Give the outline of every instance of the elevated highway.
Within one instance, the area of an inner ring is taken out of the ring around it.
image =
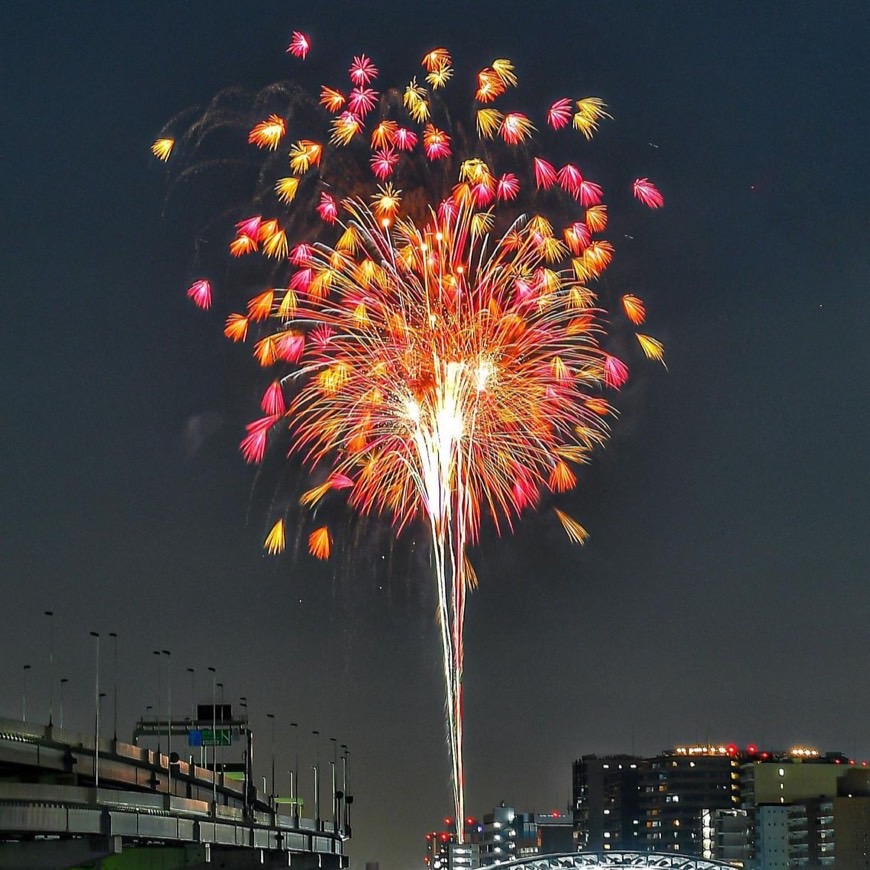
[[[221,772],[170,757],[156,751],[110,739],[100,740],[50,727],[0,718],[0,868],[72,868],[92,866],[112,855],[111,867],[215,867],[286,866],[340,870],[349,864],[343,848],[350,835],[346,798],[340,794],[330,802],[331,818],[303,818],[297,805],[287,813],[246,779],[238,782]]]

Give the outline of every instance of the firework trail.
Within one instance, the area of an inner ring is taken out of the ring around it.
[[[300,505],[313,509],[337,492],[360,514],[390,516],[397,532],[418,521],[429,528],[437,593],[457,834],[461,840],[464,799],[462,684],[466,594],[477,582],[466,551],[478,539],[484,519],[501,532],[539,504],[542,493],[565,493],[577,484],[575,470],[607,436],[611,406],[601,393],[622,387],[629,375],[627,364],[603,348],[607,323],[591,286],[613,259],[613,246],[601,236],[609,219],[601,188],[572,163],[557,168],[535,148],[533,120],[520,112],[499,110],[495,103],[518,83],[512,62],[500,58],[478,73],[471,124],[453,124],[438,91],[454,76],[449,51],[438,47],[423,57],[421,73],[402,88],[375,91],[378,69],[365,54],[353,58],[345,87],[322,86],[317,104],[293,86],[273,85],[255,101],[263,115],[242,133],[259,157],[254,198],[263,212],[238,219],[228,247],[232,259],[258,254],[266,259],[268,278],[241,310],[228,315],[224,332],[234,342],[251,341],[256,360],[276,373],[261,399],[262,416],[250,423],[240,448],[247,462],[261,462],[270,442],[282,432],[317,484],[302,494]],[[151,146],[156,158],[168,162],[179,149],[196,156],[215,131],[239,127],[239,116],[217,99],[178,141],[166,134]],[[542,114],[550,136],[575,133],[588,140],[608,114],[601,99],[559,99]],[[647,177],[634,180],[633,196],[649,208],[660,208],[664,198]],[[333,542],[329,528],[323,525],[309,532],[309,550],[316,558],[329,558]],[[202,276],[189,285],[188,296],[202,309],[213,304],[213,283]],[[637,295],[622,296],[622,315],[635,327],[645,322],[646,308]],[[264,540],[271,554],[285,549],[285,519],[282,515]],[[574,518],[554,510],[571,541],[583,543],[588,533]],[[303,60],[312,49],[311,39],[296,30],[287,52]],[[663,346],[651,336],[636,334],[644,355],[662,361]],[[196,170],[196,163],[176,175],[176,182]]]

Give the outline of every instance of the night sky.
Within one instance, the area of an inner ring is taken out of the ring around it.
[[[604,97],[613,114],[590,150],[609,177],[653,177],[668,201],[661,214],[633,208],[608,282],[646,299],[651,332],[666,343],[668,369],[637,360],[609,444],[585,473],[570,509],[592,534],[586,548],[572,547],[549,512],[529,517],[512,537],[485,539],[472,555],[480,580],[468,612],[465,690],[468,809],[480,815],[503,799],[526,811],[567,807],[572,759],[586,752],[656,752],[677,742],[707,739],[783,747],[802,740],[864,758],[870,756],[870,689],[867,681],[870,382],[870,196],[866,3],[634,2],[408,4],[396,2],[323,4],[176,2],[19,3],[4,10],[0,84],[2,359],[0,716],[20,717],[25,664],[29,664],[28,718],[48,720],[48,610],[54,611],[55,678],[68,677],[66,724],[86,730],[93,701],[93,631],[119,633],[121,732],[156,701],[156,649],[172,650],[173,704],[190,709],[190,667],[207,702],[206,666],[215,666],[229,702],[248,697],[260,776],[269,768],[267,712],[276,713],[279,773],[291,764],[290,722],[299,722],[303,759],[315,753],[311,729],[321,731],[320,758],[330,757],[330,736],[350,745],[354,815],[353,863],[379,859],[384,870],[421,866],[423,836],[451,809],[434,595],[424,555],[406,543],[390,549],[388,528],[372,525],[340,569],[291,552],[275,560],[260,550],[268,526],[255,475],[236,449],[260,397],[238,350],[223,340],[219,314],[203,315],[183,295],[193,267],[191,225],[165,202],[165,172],[148,151],[167,119],[232,84],[257,89],[298,69],[283,52],[293,28],[313,35],[312,76],[337,81],[354,54],[366,51],[402,81],[426,50],[444,43],[462,69],[477,70],[498,56],[514,59],[531,113],[564,93]],[[102,680],[111,683],[111,647],[104,644]]]

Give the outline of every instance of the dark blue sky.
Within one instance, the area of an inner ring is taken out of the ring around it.
[[[284,50],[291,29],[306,29],[323,49],[309,61],[326,80],[362,50],[400,79],[431,46],[446,44],[462,67],[474,69],[501,55],[515,60],[524,94],[537,107],[563,92],[600,94],[615,114],[592,149],[605,174],[654,177],[668,200],[663,213],[632,218],[634,240],[619,240],[614,274],[647,300],[654,334],[666,341],[669,370],[639,365],[609,445],[585,476],[574,512],[593,535],[583,551],[570,547],[550,516],[532,517],[513,538],[486,542],[475,557],[481,582],[468,614],[466,696],[469,810],[480,814],[502,799],[538,811],[568,804],[571,758],[591,751],[656,751],[673,742],[706,738],[783,745],[800,740],[870,757],[870,694],[862,672],[868,612],[868,364],[870,200],[866,46],[870,31],[864,3],[542,2],[521,4],[283,3],[22,3],[5,12],[0,59],[0,159],[2,167],[3,397],[0,715],[20,714],[23,664],[33,664],[28,709],[45,718],[48,678],[45,609],[54,609],[58,672],[70,679],[68,719],[85,727],[93,666],[87,631],[120,632],[122,731],[156,698],[153,649],[171,649],[178,703],[190,701],[186,667],[216,666],[231,701],[245,694],[260,735],[272,710],[279,724],[279,771],[289,764],[288,722],[350,744],[356,796],[354,859],[403,870],[422,856],[422,836],[450,807],[434,606],[424,559],[395,559],[393,570],[370,570],[388,550],[384,530],[371,529],[365,546],[336,574],[304,557],[269,560],[259,550],[266,520],[236,445],[257,401],[218,325],[183,298],[193,249],[181,214],[163,215],[165,180],[147,148],[168,118],[231,84],[258,88],[291,72]]]

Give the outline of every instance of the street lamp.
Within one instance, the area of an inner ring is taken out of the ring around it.
[[[215,752],[216,748],[215,744],[216,732],[216,670],[213,666],[206,669],[212,674],[213,691],[212,696],[212,766],[213,792],[213,813],[216,814],[216,756]]]
[[[275,713],[267,713],[267,717],[271,722],[271,777],[270,800],[273,811],[275,810]]]
[[[60,683],[60,701],[59,720],[60,729],[63,730],[64,724],[64,687],[69,682],[68,678],[61,678]]]
[[[344,816],[344,829],[349,835],[350,829],[350,805],[353,801],[353,797],[348,793],[349,781],[348,761],[349,757],[349,751],[347,745],[342,744],[343,756],[343,782],[344,804],[345,809]]]
[[[110,632],[109,637],[113,639],[113,734],[113,738],[116,750],[118,737],[117,732],[118,696],[118,683],[117,679],[118,673],[118,634],[115,632]]]
[[[315,820],[319,831],[320,825],[320,794],[319,771],[319,730],[313,730],[312,733],[315,743],[315,764],[313,768],[314,774],[314,790]]]
[[[167,656],[167,683],[168,701],[167,724],[168,737],[167,738],[167,753],[168,757],[167,774],[167,794],[171,794],[171,778],[172,752],[171,747],[172,743],[171,739],[172,735],[171,677],[171,651],[167,650],[162,650],[162,654]]]
[[[22,721],[26,723],[27,705],[27,699],[29,679],[29,673],[32,665],[26,664],[23,667],[23,684],[22,707]]]
[[[341,805],[339,805],[339,821],[342,831],[347,827],[347,806],[348,802],[347,797],[347,743],[341,743],[341,795],[344,799],[344,821],[341,820]]]
[[[156,709],[157,753],[157,761],[158,767],[160,762],[160,714],[161,708],[160,704],[161,700],[161,652],[158,650],[153,650],[152,653],[156,658],[157,664],[157,702]]]
[[[221,704],[222,712],[222,723],[225,723],[224,714],[224,686],[223,682],[217,682],[216,686],[220,691],[220,696],[219,703]],[[222,763],[223,757],[223,748],[217,741],[216,735],[215,734],[216,746],[216,752]]]
[[[99,748],[100,726],[100,691],[99,687],[100,667],[100,633],[91,631],[90,636],[94,637],[96,642],[96,665],[95,688],[95,733],[94,756],[94,774],[95,788],[99,788]]]
[[[252,741],[250,729],[248,727],[247,700],[247,696],[240,696],[239,703],[241,712],[238,716],[242,723],[240,730],[245,740],[244,759],[244,805],[246,816],[248,814],[250,802],[250,789],[252,774]]]
[[[53,726],[53,689],[54,679],[53,656],[53,611],[44,611],[44,615],[49,618],[49,661],[50,679],[49,683],[50,687],[49,698],[49,727]]]
[[[291,799],[295,799],[293,805],[297,827],[299,819],[299,773],[298,734],[298,723],[292,721],[291,726],[294,738],[294,768],[292,776],[294,781],[291,784]]]
[[[338,813],[337,800],[337,784],[336,780],[337,770],[337,739],[333,737],[330,740],[333,746],[333,758],[330,763],[331,767],[332,804],[333,831],[337,831],[337,817]]]

